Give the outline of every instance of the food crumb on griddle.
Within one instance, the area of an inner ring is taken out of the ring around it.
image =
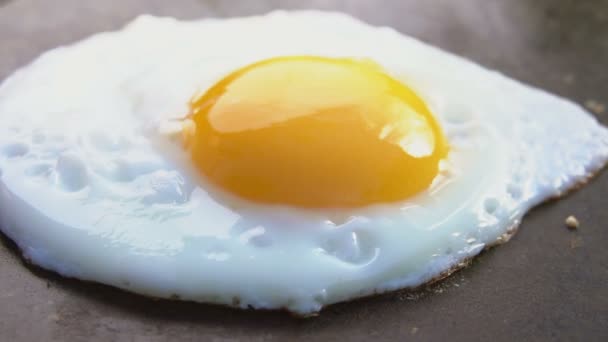
[[[575,78],[573,74],[567,74],[563,76],[562,81],[567,84],[572,84],[574,82]]]
[[[58,322],[61,318],[58,313],[54,313],[50,315],[49,314],[48,319],[53,322]]]
[[[582,238],[578,237],[574,237],[576,238],[571,239],[570,243],[570,247],[571,249],[575,249],[579,248],[583,246],[583,242]]]
[[[594,113],[596,114],[600,114],[604,112],[606,109],[605,105],[597,101],[593,100],[587,100],[585,103],[585,107],[586,107]]]
[[[578,220],[575,216],[571,215],[567,217],[565,221],[566,226],[571,229],[578,229],[580,225],[580,224]]]

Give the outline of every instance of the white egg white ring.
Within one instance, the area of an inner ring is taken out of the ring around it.
[[[306,11],[302,12],[278,12],[259,17],[181,22],[167,18],[140,17],[121,31],[99,34],[74,45],[49,51],[2,83],[0,94],[0,229],[18,244],[29,261],[63,275],[100,282],[147,295],[257,308],[283,308],[304,315],[316,312],[325,305],[378,292],[421,285],[491,245],[517,223],[530,207],[560,193],[600,169],[608,160],[608,131],[577,105],[515,81],[386,28],[374,28],[342,14]],[[310,55],[370,58],[384,66],[386,71],[420,93],[439,120],[451,144],[451,152],[432,188],[407,201],[350,210],[309,210],[256,204],[234,198],[206,184],[195,175],[186,152],[177,148],[155,128],[187,113],[188,100],[231,71],[261,59],[284,55]]]

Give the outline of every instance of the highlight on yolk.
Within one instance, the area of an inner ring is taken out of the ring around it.
[[[438,124],[421,99],[408,87],[387,75],[379,66],[368,60],[303,56],[290,56],[265,60],[245,67],[232,73],[191,103],[190,119],[195,128],[184,131],[189,142],[193,161],[202,174],[213,183],[230,192],[253,201],[313,208],[346,208],[402,200],[428,188],[438,172],[440,160],[447,154],[448,146]]]

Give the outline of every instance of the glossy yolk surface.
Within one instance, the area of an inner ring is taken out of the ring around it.
[[[379,66],[370,61],[303,56],[268,59],[245,67],[229,75],[192,103],[190,117],[195,127],[187,133],[193,161],[202,174],[215,184],[230,192],[254,201],[317,208],[353,207],[405,199],[427,188],[438,173],[438,163],[447,153],[446,141],[437,123],[421,99],[409,88],[385,74]]]

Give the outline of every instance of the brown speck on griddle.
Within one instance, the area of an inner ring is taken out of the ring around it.
[[[573,74],[565,74],[562,79],[565,84],[571,84],[573,83],[575,78]]]
[[[570,240],[570,247],[571,249],[575,249],[579,248],[583,246],[583,242],[582,238],[578,237],[575,237]]]
[[[578,229],[580,225],[580,224],[577,218],[572,215],[571,215],[567,217],[565,221],[566,226],[571,229]]]
[[[419,328],[415,327],[414,326],[411,330],[411,334],[414,335],[418,332]]]
[[[604,113],[606,109],[605,105],[595,100],[587,100],[585,103],[585,107],[586,107],[594,113],[596,114],[600,114]]]

